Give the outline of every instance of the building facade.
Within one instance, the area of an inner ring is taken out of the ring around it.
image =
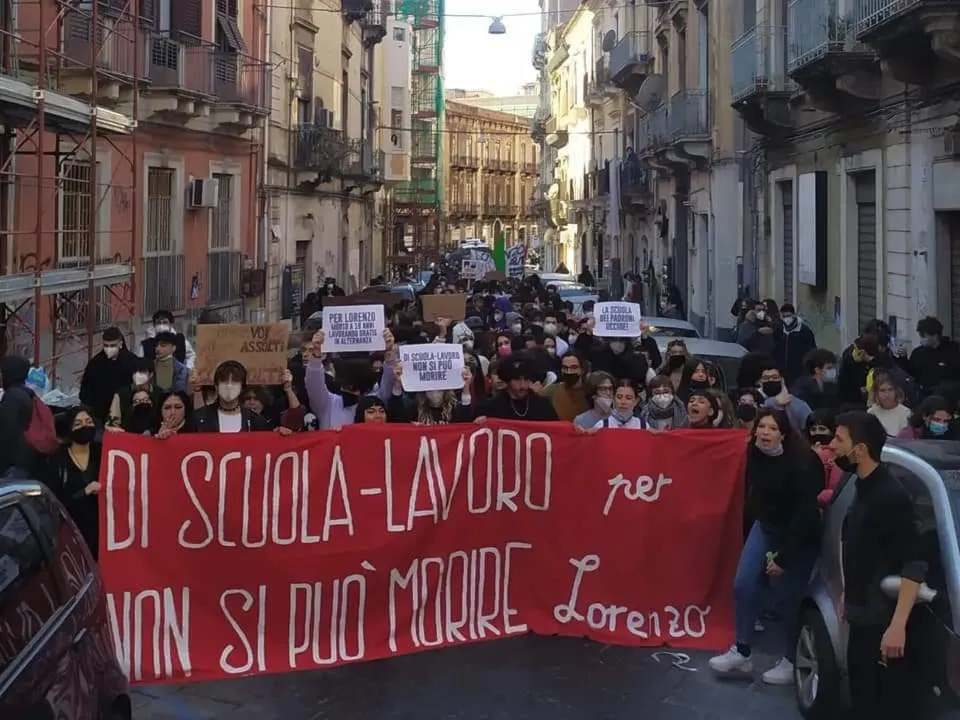
[[[456,89],[448,89],[445,93],[445,99],[455,101],[464,104],[518,116],[528,119],[532,119],[540,102],[540,91],[537,83],[529,83],[520,88],[519,94],[504,96],[500,96],[484,91]]]
[[[591,0],[581,5],[564,24],[547,28],[534,50],[535,67],[541,65],[550,90],[534,119],[533,134],[545,144],[544,181],[537,197],[546,229],[544,256],[562,258],[578,267],[589,266],[601,285],[619,293],[624,272],[643,273],[651,310],[658,296],[674,286],[683,300],[689,317],[706,334],[723,336],[733,323],[728,311],[741,280],[743,198],[740,124],[731,106],[729,82],[731,6],[700,0],[622,6]]]
[[[754,228],[759,270],[758,294],[792,302],[817,333],[818,344],[839,349],[849,343],[871,318],[887,320],[899,341],[914,342],[916,321],[927,315],[938,316],[951,336],[960,332],[960,198],[955,189],[960,178],[960,103],[956,99],[958,45],[954,28],[960,11],[956,5],[897,0],[855,0],[840,4],[819,0],[790,0],[784,7],[759,0],[747,3],[734,52],[734,97],[740,114],[756,134],[756,192],[749,198],[762,222]]]
[[[537,230],[531,203],[540,168],[538,147],[529,136],[529,119],[447,100],[445,110],[446,124],[444,157],[447,161],[445,199],[445,244],[449,246],[466,239],[482,239],[492,246],[495,236],[502,231],[507,245],[530,243]]]
[[[156,309],[171,309],[188,326],[202,309],[222,319],[237,321],[259,316],[263,292],[264,250],[257,241],[258,187],[261,178],[260,129],[268,112],[269,73],[264,54],[267,20],[250,0],[226,0],[190,4],[173,14],[170,4],[140,3],[138,20],[127,3],[84,3],[68,9],[52,0],[6,1],[0,29],[10,50],[3,59],[0,110],[7,133],[2,144],[3,185],[0,295],[6,351],[25,355],[44,367],[60,386],[73,388],[89,354],[97,351],[100,329],[118,324],[132,339]]]
[[[376,99],[379,95],[380,45],[387,33],[391,7],[388,2],[344,2],[342,12],[332,12],[309,0],[299,0],[271,8],[270,45],[272,72],[270,125],[266,135],[267,181],[263,224],[269,250],[269,314],[290,317],[297,299],[321,284],[324,277],[334,277],[347,292],[358,290],[380,272],[382,223],[376,216],[381,207],[378,196],[383,185],[384,157],[380,142],[382,117]],[[327,41],[339,37],[339,44]]]

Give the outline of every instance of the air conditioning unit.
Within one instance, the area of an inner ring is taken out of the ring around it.
[[[196,178],[191,180],[189,188],[189,206],[192,209],[207,208],[214,208],[218,206],[219,188],[219,180],[214,178]]]

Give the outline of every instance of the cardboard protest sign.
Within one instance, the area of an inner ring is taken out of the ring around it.
[[[462,389],[464,384],[462,374],[464,364],[463,349],[460,344],[438,343],[427,344],[405,345],[399,347],[399,357],[402,369],[401,379],[404,390],[408,392],[420,392],[430,390],[453,390]]]
[[[323,352],[328,353],[351,352],[370,352],[385,350],[383,335],[385,327],[384,306],[378,305],[358,305],[346,307],[323,308],[322,325],[324,336]]]
[[[234,360],[242,364],[247,370],[247,385],[282,385],[284,372],[287,368],[289,325],[285,323],[267,324],[205,324],[197,326],[195,376],[197,385],[212,385],[214,372],[219,364],[228,360]]]
[[[639,337],[641,333],[641,316],[640,307],[637,303],[621,302],[603,302],[595,304],[594,311],[596,322],[593,334],[598,337],[619,337],[626,338]]]
[[[441,316],[454,321],[462,320],[465,318],[467,294],[439,294],[435,295],[425,295],[421,296],[424,322],[434,321]]]

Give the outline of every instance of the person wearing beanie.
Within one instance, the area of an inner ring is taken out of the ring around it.
[[[531,382],[536,379],[536,366],[528,351],[521,350],[501,359],[497,371],[499,379],[505,384],[504,391],[496,394],[478,407],[476,413],[476,422],[486,418],[495,418],[508,420],[551,421],[559,420],[551,402],[534,391]]]

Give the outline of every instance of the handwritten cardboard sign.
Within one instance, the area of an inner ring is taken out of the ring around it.
[[[637,303],[621,302],[603,302],[595,304],[594,315],[596,322],[593,334],[598,337],[613,337],[628,338],[639,337],[641,333],[641,316],[640,307]]]
[[[385,326],[384,306],[379,304],[370,304],[345,307],[324,307],[322,317],[322,324],[324,335],[323,353],[356,352],[372,352],[385,350],[385,345],[383,337]]]
[[[467,294],[462,294],[447,294],[425,295],[421,296],[424,322],[434,321],[441,316],[454,321],[465,319]]]
[[[430,390],[451,390],[462,389],[464,384],[462,373],[464,363],[462,346],[458,344],[433,343],[429,344],[403,345],[399,347],[399,354],[402,371],[401,378],[403,389],[408,392],[420,392]]]
[[[267,324],[214,324],[197,326],[196,351],[197,359],[195,368],[196,382],[200,385],[212,385],[214,372],[220,363],[234,359],[247,369],[247,383],[251,385],[282,385],[284,372],[287,368],[289,326],[284,323]]]

